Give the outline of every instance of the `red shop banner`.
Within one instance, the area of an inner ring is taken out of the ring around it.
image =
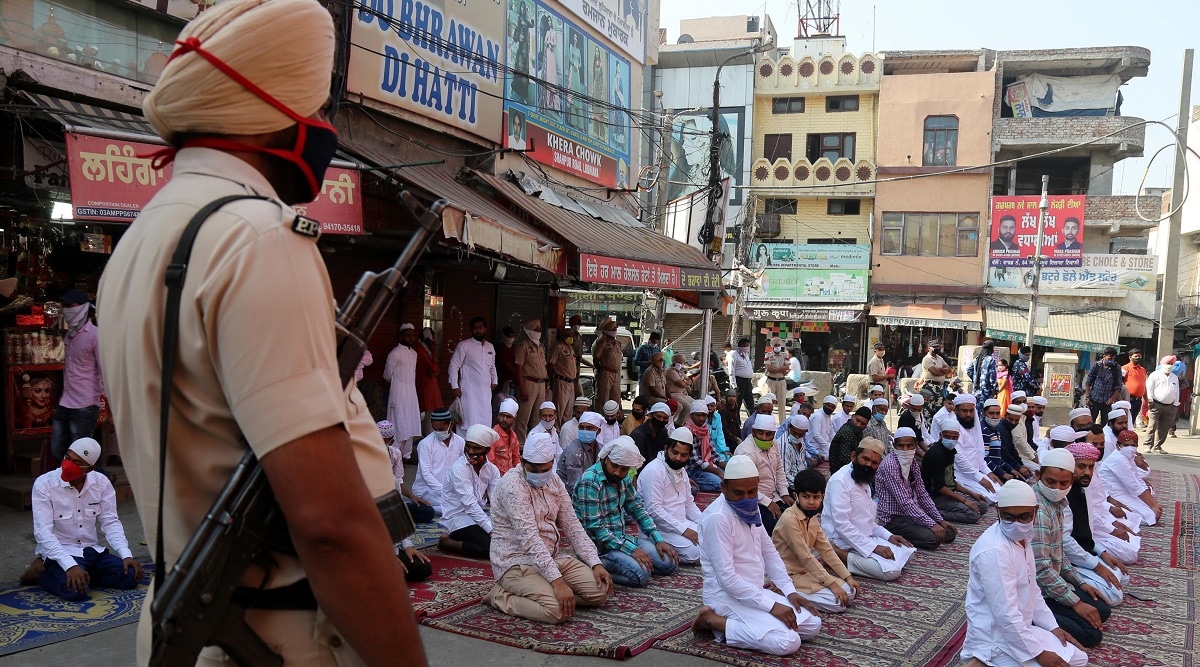
[[[532,122],[525,124],[528,140],[523,142],[514,142],[512,138],[506,135],[506,146],[526,151],[526,155],[540,163],[548,165],[565,172],[573,174],[603,186],[619,188],[627,187],[628,173],[618,174],[618,164],[616,159]]]
[[[589,283],[663,289],[679,289],[681,285],[681,270],[677,267],[636,261],[580,253],[580,279]]]
[[[173,173],[171,164],[160,170],[153,169],[151,155],[163,149],[160,145],[102,138],[84,134],[67,133],[66,138],[71,196],[75,219],[82,220],[132,222],[150,200],[170,179]],[[363,234],[361,175],[357,170],[330,167],[326,172],[321,192],[313,202],[294,207],[300,214],[320,221],[323,234]]]
[[[991,229],[989,236],[989,264],[993,267],[1031,267],[1036,250],[1040,196],[1029,196],[992,197]],[[1044,222],[1042,244],[1043,267],[1078,267],[1082,264],[1086,199],[1086,195],[1049,195],[1049,205]]]

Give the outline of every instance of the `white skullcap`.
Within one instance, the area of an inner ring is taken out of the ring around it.
[[[681,442],[693,445],[695,444],[695,439],[690,429],[684,428],[675,428],[667,439],[671,440]]]
[[[1019,398],[1027,398],[1027,392],[1019,390],[1011,393],[1010,400],[1015,400]]]
[[[1053,467],[1074,472],[1075,468],[1075,460],[1074,455],[1065,448],[1054,448],[1045,453],[1040,457],[1039,462],[1042,468]]]
[[[197,37],[201,47],[301,117],[310,117],[324,105],[329,95],[331,73],[334,68],[335,32],[329,11],[320,3],[309,0],[227,0],[211,7],[185,26],[177,38],[181,41]],[[167,63],[154,89],[146,97],[141,108],[161,138],[173,144],[178,133],[213,133],[233,135],[253,135],[277,131],[296,125],[296,121],[255,95],[194,51],[177,55]]]
[[[549,409],[557,411],[556,404],[552,401],[545,401],[539,406],[539,410]]]
[[[801,414],[795,414],[788,421],[789,426],[799,429],[808,430],[810,427],[810,422],[809,418]]]
[[[997,496],[997,507],[1035,507],[1037,503],[1033,490],[1028,484],[1020,480],[1009,480],[999,490]]]
[[[1032,404],[1044,407],[1048,405],[1048,399],[1042,396],[1034,396],[1029,399]]]
[[[862,449],[875,452],[881,456],[885,456],[886,452],[884,443],[880,440],[875,438],[867,437],[862,439],[858,445],[858,449]]]
[[[474,424],[468,428],[465,438],[466,441],[477,445],[490,448],[499,437],[499,434],[492,428],[482,424]]]
[[[995,399],[996,398],[986,399],[983,405],[984,409],[992,407],[998,407],[1001,405],[999,400]]]
[[[1122,400],[1123,401],[1118,401],[1112,404],[1112,408],[1115,409],[1131,410],[1132,406],[1131,402]]]
[[[605,445],[598,454],[598,458],[608,460],[615,465],[635,468],[641,465],[645,460],[633,439],[628,436],[619,436]]]
[[[1110,410],[1108,417],[1108,421],[1112,421],[1121,417],[1126,417],[1128,413],[1123,409],[1118,408]]]
[[[768,393],[761,396],[758,400],[756,404],[759,405],[774,403],[775,399],[774,394]]]
[[[588,397],[584,396],[579,396],[574,400],[574,405],[580,407],[591,407],[592,403]]]
[[[828,395],[822,400],[822,404],[834,404],[836,405],[839,401],[837,397],[833,395]]]
[[[841,402],[844,403],[857,403],[857,397],[853,395],[849,394],[842,395]]]
[[[924,405],[925,401],[923,395],[919,393],[910,396],[908,400],[911,406],[920,407]]]
[[[761,430],[774,432],[778,427],[777,419],[771,414],[756,414],[753,424],[752,430]]]
[[[553,461],[557,453],[556,447],[549,433],[542,431],[531,432],[522,448],[521,458],[531,463],[542,464]]]
[[[870,387],[870,391],[873,392],[885,392],[884,386],[876,384],[878,385],[873,385]]]
[[[1075,441],[1079,432],[1076,432],[1075,429],[1068,425],[1060,425],[1052,428],[1049,434],[1050,440],[1054,441],[1071,443]]]
[[[872,400],[871,405],[874,407],[882,406],[887,407],[889,406],[889,401],[885,398],[877,398]]]
[[[974,395],[967,393],[963,393],[956,396],[953,402],[954,406],[959,406],[965,404],[976,404],[976,399]]]
[[[602,407],[604,414],[610,416],[616,414],[620,409],[620,404],[613,400],[608,400]]]
[[[1085,407],[1080,407],[1071,410],[1068,414],[1068,420],[1073,421],[1078,418],[1091,415],[1090,409]]]
[[[706,405],[714,405],[717,403],[717,399],[710,395],[703,399]]]
[[[724,472],[724,480],[755,478],[759,476],[759,472],[757,466],[751,458],[745,455],[734,455],[729,460],[726,465]]]
[[[519,405],[517,401],[511,398],[505,398],[500,404],[498,412],[515,417],[519,411]]]
[[[706,414],[709,412],[708,407],[708,402],[700,400],[694,400],[690,408],[690,414]]]
[[[937,430],[942,432],[949,431],[962,434],[961,433],[963,429],[956,416],[952,414],[944,415],[937,420]]]
[[[671,416],[671,411],[669,406],[664,402],[656,402],[649,410],[648,414],[658,413],[663,414],[669,417]]]
[[[70,446],[68,450],[75,453],[86,461],[90,466],[94,466],[100,455],[101,451],[100,445],[94,438],[86,437],[74,441]]]
[[[912,428],[908,427],[899,427],[893,435],[893,439],[898,439],[903,437],[907,437],[916,438],[916,433]]]
[[[589,411],[584,413],[579,419],[580,425],[585,423],[594,426],[599,429],[605,425],[605,419],[601,414]]]
[[[1022,404],[1017,404],[1013,403],[1008,406],[1007,411],[1008,413],[1019,414],[1024,414],[1027,410],[1026,406]]]
[[[415,330],[415,326],[411,323],[404,323],[399,327],[399,333],[407,330]]]

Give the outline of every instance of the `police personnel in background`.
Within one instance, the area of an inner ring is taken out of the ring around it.
[[[246,622],[288,665],[425,665],[401,567],[374,501],[395,488],[388,454],[358,389],[342,386],[335,356],[334,295],[311,228],[289,207],[315,198],[337,145],[337,134],[324,118],[334,61],[335,32],[329,12],[315,0],[225,0],[186,25],[159,82],[143,103],[145,116],[176,153],[173,176],[128,229],[106,268],[99,289],[101,360],[110,373],[105,386],[150,550],[162,538],[169,569],[245,452],[246,443],[256,453],[286,518],[299,558],[279,554],[264,583],[262,572],[248,571],[242,585],[277,589],[307,579],[319,609],[294,600],[287,609],[249,609]],[[183,288],[176,367],[172,385],[163,535],[155,534],[159,459],[159,420],[166,267],[185,225],[200,208],[225,195],[256,194],[268,200],[240,200],[225,205],[200,228]],[[143,603],[137,648],[139,666],[149,660],[151,602]],[[198,665],[227,664],[223,651],[211,646],[202,651]]]

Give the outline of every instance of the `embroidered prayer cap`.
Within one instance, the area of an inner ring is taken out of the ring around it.
[[[642,465],[645,460],[633,439],[628,436],[619,436],[604,446],[598,454],[598,458],[607,460],[618,466],[626,466],[634,468]]]
[[[874,407],[887,407],[890,405],[889,402],[886,398],[877,398],[872,400],[871,405]]]
[[[620,404],[613,400],[608,400],[602,407],[603,413],[608,416],[612,416],[618,413],[620,409]]]
[[[997,496],[997,507],[1035,507],[1037,503],[1033,489],[1026,483],[1020,480],[1009,480],[999,490]]]
[[[1071,453],[1076,460],[1091,461],[1097,461],[1100,457],[1100,452],[1094,445],[1084,442],[1070,444],[1066,447],[1067,451]]]
[[[1121,432],[1117,435],[1117,441],[1118,445],[1138,445],[1138,437],[1136,432],[1130,429],[1128,429]]]
[[[880,455],[881,457],[885,455],[886,451],[884,443],[878,439],[868,437],[861,440],[858,446],[858,449],[872,451]]]
[[[810,422],[809,418],[801,414],[795,414],[788,421],[789,426],[799,429],[806,430],[810,429]]]
[[[393,424],[385,419],[381,421],[377,422],[377,427],[382,438],[386,439],[395,437],[395,429]]]
[[[1081,417],[1090,416],[1091,414],[1090,409],[1085,407],[1079,407],[1071,410],[1068,414],[1068,420],[1073,421]]]
[[[1055,448],[1043,454],[1040,458],[1039,462],[1042,468],[1053,467],[1074,472],[1075,464],[1075,458],[1070,451],[1065,448]]]
[[[724,479],[729,480],[755,478],[759,477],[759,472],[757,466],[751,458],[745,455],[734,455],[729,460],[726,465],[724,473]]]
[[[690,408],[690,414],[708,414],[708,402],[700,400],[694,400]]]
[[[1053,427],[1050,431],[1049,436],[1051,441],[1064,442],[1070,443],[1075,441],[1079,436],[1080,432],[1075,431],[1075,429],[1068,425],[1061,425]]]
[[[1027,407],[1023,404],[1017,404],[1013,403],[1008,406],[1007,412],[1013,414],[1019,414],[1023,415],[1027,411]]]
[[[499,438],[499,434],[491,427],[481,424],[474,424],[468,428],[465,438],[466,442],[481,446],[490,448],[495,442]]]
[[[959,406],[965,404],[976,404],[976,399],[973,394],[963,393],[956,396],[953,402],[954,406]]]
[[[100,456],[101,450],[100,444],[94,438],[86,437],[75,441],[70,445],[69,450],[73,452],[85,460],[89,466],[94,466]]]
[[[605,421],[604,417],[600,414],[592,411],[586,411],[579,419],[579,424],[588,424],[598,428],[603,428]]]
[[[517,401],[511,398],[506,398],[500,404],[498,412],[515,417],[519,411],[519,405]]]
[[[908,427],[899,427],[893,435],[893,438],[898,440],[903,437],[916,438],[916,433],[912,428]]]
[[[772,431],[773,432],[779,427],[776,418],[770,414],[757,414],[753,423],[752,430]]]
[[[671,416],[671,411],[669,406],[664,402],[657,402],[649,409],[649,414],[658,413],[663,414],[669,417]]]
[[[585,396],[579,396],[574,400],[574,405],[580,407],[591,407],[592,403],[591,399]]]

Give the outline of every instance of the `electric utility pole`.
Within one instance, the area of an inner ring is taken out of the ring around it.
[[[1194,49],[1186,49],[1184,53],[1179,112],[1177,116],[1176,136],[1177,146],[1174,165],[1174,175],[1171,193],[1171,207],[1172,211],[1166,231],[1166,255],[1163,274],[1162,293],[1158,321],[1157,359],[1173,354],[1175,326],[1177,321],[1178,291],[1179,246],[1183,213],[1181,203],[1186,194],[1186,183],[1185,174],[1187,155],[1188,128],[1191,114],[1191,93]],[[1159,230],[1161,240],[1163,227],[1160,223]]]
[[[1042,267],[1043,236],[1046,217],[1049,206],[1048,195],[1048,187],[1049,175],[1042,175],[1042,192],[1039,204],[1039,214],[1037,232],[1033,262],[1033,274],[1031,288],[1031,295],[1025,344],[1031,348],[1034,344],[1034,334],[1039,298],[1040,275]]]

